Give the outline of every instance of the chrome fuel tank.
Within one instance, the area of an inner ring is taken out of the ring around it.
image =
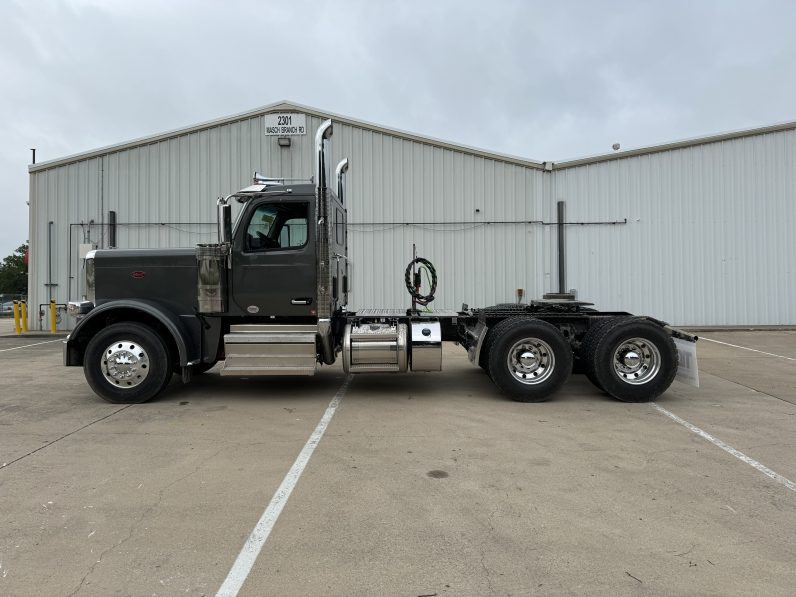
[[[403,373],[407,371],[408,362],[407,347],[407,324],[371,323],[365,323],[357,325],[348,324],[345,329],[343,344],[343,365],[345,373],[376,372],[390,372]]]

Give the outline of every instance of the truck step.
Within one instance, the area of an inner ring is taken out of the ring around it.
[[[242,376],[246,377],[261,376],[278,376],[297,375],[312,376],[315,372],[314,363],[312,367],[239,367],[235,366],[231,367],[225,366],[221,371],[221,376]]]
[[[233,333],[288,333],[310,333],[315,334],[317,331],[317,325],[299,324],[235,324],[230,326],[230,331]]]
[[[232,333],[224,335],[225,344],[269,343],[286,343],[315,344],[315,334],[302,332],[295,333],[275,332],[270,332],[266,333],[260,332],[255,333]]]
[[[222,376],[267,376],[290,375],[314,375],[317,362],[316,335],[317,327],[312,325],[258,324],[231,325],[230,333],[224,336],[226,359],[221,372]]]

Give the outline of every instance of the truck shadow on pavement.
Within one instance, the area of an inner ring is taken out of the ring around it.
[[[181,401],[222,403],[227,400],[246,401],[279,400],[289,399],[297,401],[304,400],[331,399],[341,386],[345,378],[341,371],[330,371],[321,373],[311,377],[303,376],[267,377],[222,377],[216,368],[193,379],[185,385],[176,374],[162,394],[150,402],[162,404]]]
[[[323,399],[330,400],[339,390],[345,379],[345,374],[337,369],[320,371],[314,376],[258,377],[243,378],[235,377],[222,377],[217,368],[183,384],[176,374],[163,394],[150,402],[164,404],[189,400],[193,403],[222,403],[227,400],[243,401],[285,400],[298,401]],[[497,389],[483,370],[476,368],[461,368],[455,376],[433,373],[386,374],[353,375],[347,391],[349,398],[385,402],[408,400],[426,401],[448,399],[486,401],[493,403],[512,402]],[[582,375],[574,374],[561,389],[546,402],[597,402],[620,403],[609,395],[596,388]],[[666,401],[666,392],[658,399]]]

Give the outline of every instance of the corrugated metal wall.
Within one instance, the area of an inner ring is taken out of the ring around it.
[[[568,226],[568,285],[603,309],[620,309],[652,315],[680,325],[780,325],[796,323],[796,276],[794,258],[796,252],[796,131],[789,130],[559,170],[552,179],[553,199],[566,201],[567,220],[628,219],[625,226]],[[555,258],[555,235],[547,240],[546,251],[551,263]]]
[[[464,302],[478,306],[513,300],[518,287],[530,298],[557,289],[556,234],[554,223],[556,200],[566,201],[568,222],[628,221],[624,224],[578,224],[568,225],[568,285],[603,309],[621,309],[657,316],[679,324],[791,324],[796,322],[796,290],[790,256],[796,253],[795,236],[788,230],[796,220],[796,133],[788,131],[545,172],[507,160],[339,121],[333,139],[333,163],[346,156],[351,162],[347,183],[350,223],[350,250],[354,265],[352,307],[404,307],[409,303],[402,277],[414,243],[437,267],[440,277],[435,308],[457,308]],[[51,295],[60,303],[80,298],[83,292],[78,245],[90,241],[107,248],[107,213],[117,211],[119,247],[187,246],[215,240],[214,200],[247,185],[254,170],[276,176],[299,178],[313,175],[313,132],[323,119],[307,113],[307,136],[293,137],[290,149],[277,147],[276,137],[265,136],[261,114],[78,160],[31,172],[31,245],[30,304],[45,303]],[[48,242],[48,222],[52,221],[52,242]]]
[[[333,165],[346,156],[351,162],[347,183],[350,222],[350,250],[354,265],[351,306],[406,307],[410,303],[403,282],[404,267],[411,258],[413,241],[419,253],[436,264],[440,277],[435,308],[458,308],[464,300],[475,306],[513,300],[518,286],[534,297],[543,291],[537,274],[543,266],[541,226],[522,222],[538,219],[544,179],[540,171],[507,162],[337,122],[332,145]],[[83,290],[79,243],[91,242],[108,247],[107,213],[117,211],[118,248],[184,246],[215,239],[215,199],[248,185],[253,171],[292,178],[309,178],[314,172],[314,132],[323,119],[307,114],[308,135],[293,137],[290,149],[278,148],[276,137],[264,136],[263,116],[249,118],[31,173],[31,303],[45,303],[51,295],[60,303],[81,298]],[[52,295],[48,286],[48,253],[52,264]],[[52,243],[48,243],[48,222],[53,221]]]
[[[350,249],[355,271],[353,301],[354,306],[408,307],[410,300],[404,286],[404,270],[412,256],[412,243],[416,244],[418,254],[432,261],[440,274],[435,308],[460,308],[463,301],[473,305],[493,304],[498,301],[513,301],[518,287],[535,296],[542,291],[538,273],[542,263],[540,226],[522,223],[537,219],[541,208],[543,175],[540,171],[346,126],[341,137],[335,137],[336,151],[351,158],[348,182],[350,229]]]

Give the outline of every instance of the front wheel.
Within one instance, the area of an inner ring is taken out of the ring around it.
[[[588,345],[587,365],[589,378],[594,380],[596,385],[615,398],[627,402],[647,402],[657,397],[669,388],[677,372],[678,359],[677,350],[671,337],[661,326],[641,318],[626,318],[613,321],[599,330],[597,337]]]
[[[105,401],[113,403],[140,403],[152,399],[164,389],[170,379],[172,367],[169,352],[161,336],[151,328],[143,324],[135,323],[118,323],[105,328],[94,336],[88,344],[84,358],[84,374],[92,390]]]
[[[498,387],[515,401],[528,402],[540,402],[546,400],[564,384],[572,369],[572,351],[567,341],[556,327],[544,321],[519,317],[503,321],[493,330],[495,334],[487,355],[488,369],[491,378]]]

